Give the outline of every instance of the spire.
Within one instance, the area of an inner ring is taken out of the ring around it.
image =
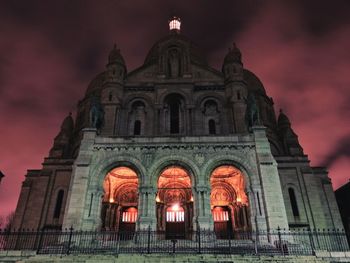
[[[291,124],[289,119],[286,114],[285,115],[282,109],[280,109],[279,114],[278,121],[278,125],[280,129],[287,128],[291,127]]]
[[[49,156],[50,157],[55,158],[59,158],[64,157],[62,158],[68,157],[69,153],[69,143],[71,139],[73,132],[74,127],[74,123],[71,112],[69,112],[69,114],[62,122],[60,131],[56,137],[55,137],[53,146],[50,151]]]
[[[278,119],[278,130],[285,152],[291,155],[296,156],[300,156],[304,154],[303,149],[299,143],[298,137],[293,130],[291,126],[291,123],[289,119],[282,109],[280,109],[280,111]]]

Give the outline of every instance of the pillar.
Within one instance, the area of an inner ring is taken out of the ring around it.
[[[145,186],[147,187],[140,187],[139,190],[139,199],[138,206],[139,216],[138,221],[137,230],[141,230],[148,229],[150,226],[152,230],[156,230],[156,225],[157,221],[156,214],[156,191],[153,187],[149,187]]]
[[[194,200],[196,204],[197,210],[196,208],[197,214],[197,228],[211,230],[215,229],[214,228],[214,224],[211,211],[210,204],[210,188],[207,186],[197,186],[196,189],[196,195],[198,197]],[[196,230],[196,228],[194,225],[194,230]]]

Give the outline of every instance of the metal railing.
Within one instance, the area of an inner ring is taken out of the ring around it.
[[[312,230],[306,229],[296,231],[278,229],[274,231],[244,232],[235,232],[228,234],[226,238],[218,238],[214,231],[200,230],[187,233],[185,239],[167,239],[165,233],[149,230],[151,229],[133,232],[101,231],[76,231],[72,228],[62,231],[54,230],[42,230],[38,231],[30,230],[0,230],[0,250],[33,250],[40,254],[99,254],[97,253],[110,254],[128,253],[139,254],[162,253],[180,253],[227,254],[244,254],[267,255],[313,255],[317,250],[330,251],[349,251],[349,246],[345,231],[337,230],[316,229]]]

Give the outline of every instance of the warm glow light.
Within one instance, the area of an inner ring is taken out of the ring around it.
[[[158,195],[157,194],[156,201],[156,202],[160,202],[160,199]]]
[[[190,201],[193,202],[194,201],[193,196],[191,196]]]
[[[239,197],[237,197],[237,202],[240,203],[242,202],[242,199]]]
[[[169,22],[169,29],[172,30],[176,30],[180,31],[181,23],[180,19],[176,17],[173,17]]]
[[[179,208],[179,203],[178,205],[177,203],[172,206],[172,211],[178,211],[180,207]]]
[[[114,198],[112,197],[110,197],[109,202],[112,203],[114,202]]]

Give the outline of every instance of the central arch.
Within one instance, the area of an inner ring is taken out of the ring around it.
[[[245,191],[245,184],[244,177],[241,171],[234,166],[230,165],[221,165],[214,169],[211,174],[210,181],[212,192],[211,190],[210,201],[212,214],[214,222],[214,228],[217,238],[238,238],[242,232],[246,232],[251,229],[249,203],[248,197]]]
[[[193,203],[192,182],[188,171],[182,167],[177,165],[173,165],[165,168],[160,174],[157,184],[158,189],[156,198],[157,228],[157,232],[165,234],[165,238],[170,239],[179,239],[190,238],[190,233],[193,228]]]

